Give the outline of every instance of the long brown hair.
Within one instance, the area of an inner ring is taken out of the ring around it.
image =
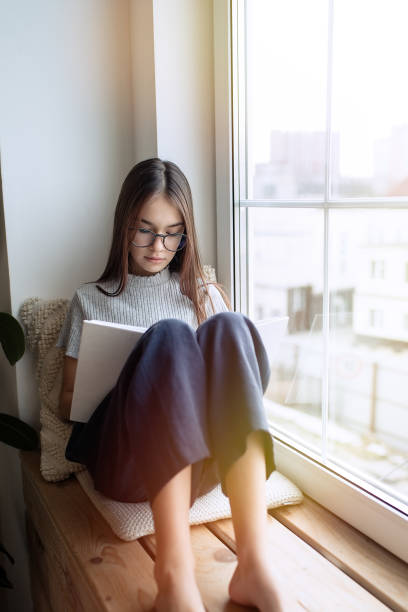
[[[118,280],[118,287],[110,293],[98,284],[98,289],[107,296],[114,297],[122,293],[127,284],[130,255],[130,243],[133,238],[132,228],[142,206],[153,197],[163,194],[182,214],[187,236],[186,246],[175,255],[169,265],[169,270],[180,274],[180,288],[182,293],[191,299],[199,325],[207,318],[205,304],[207,295],[213,307],[208,290],[208,283],[205,278],[198,250],[198,245],[194,221],[191,190],[186,177],[176,164],[153,157],[135,165],[124,180],[119,196],[115,212],[112,242],[108,260],[104,271],[97,281]],[[221,288],[217,285],[228,305],[228,300]]]

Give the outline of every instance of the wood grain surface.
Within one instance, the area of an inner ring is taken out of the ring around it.
[[[344,572],[394,610],[400,612],[408,610],[408,565],[363,534],[311,499],[306,497],[300,506],[288,506],[270,510],[270,514],[278,520]],[[407,547],[408,545],[408,523],[407,525]]]
[[[276,578],[278,588],[284,601],[284,610],[307,610],[311,612],[325,612],[329,610],[365,611],[383,611],[389,609],[377,599],[288,529],[273,518],[269,516],[269,523],[268,544],[270,548],[270,555],[276,566]],[[210,525],[210,529],[234,551],[235,547],[233,525],[229,518]]]
[[[75,478],[58,483],[46,483],[39,473],[39,453],[22,452],[22,461],[24,493],[26,502],[28,545],[30,554],[32,590],[36,612],[135,612],[152,610],[157,589],[153,574],[156,547],[154,534],[132,542],[125,542],[116,537],[109,526],[90,501]],[[408,610],[404,605],[406,589],[404,567],[391,555],[382,556],[370,540],[307,498],[303,504],[274,510],[268,521],[270,554],[276,568],[276,582],[284,603],[284,612],[298,611],[323,612],[334,610],[361,611],[378,611],[390,609],[384,604],[384,592],[388,593],[387,604],[394,610]],[[233,525],[231,519],[191,527],[191,538],[196,564],[197,580],[207,612],[235,612],[254,609],[236,605],[228,598],[228,585],[237,563]],[[376,593],[368,588],[375,583]]]

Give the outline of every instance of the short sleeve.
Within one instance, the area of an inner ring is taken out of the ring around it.
[[[65,348],[65,353],[66,355],[77,359],[78,357],[81,334],[84,316],[80,301],[77,293],[76,292],[73,298],[65,320],[60,332],[57,342],[57,347],[61,348]]]
[[[214,307],[214,311],[213,309],[210,300],[207,299],[206,310],[208,318],[214,314],[222,312],[226,312],[229,310],[220,292],[216,286],[212,284],[207,284],[209,295],[211,298]]]

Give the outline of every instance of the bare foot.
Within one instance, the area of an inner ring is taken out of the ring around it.
[[[236,603],[243,605],[256,607],[262,612],[283,612],[283,603],[276,586],[276,572],[271,562],[260,560],[245,563],[241,562],[238,564],[229,584],[229,594],[231,599]]]
[[[195,578],[194,571],[189,568],[185,569],[179,568],[171,568],[169,569],[160,571],[155,571],[155,576],[158,587],[158,593],[154,604],[156,612],[205,612],[205,610]]]

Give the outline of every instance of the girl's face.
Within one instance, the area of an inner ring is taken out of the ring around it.
[[[140,210],[134,228],[134,233],[132,239],[136,244],[148,243],[152,235],[145,230],[164,235],[184,232],[185,227],[182,215],[178,209],[166,197],[159,195],[146,202]],[[140,276],[146,276],[156,274],[170,264],[176,253],[165,248],[162,237],[157,236],[149,246],[136,246],[130,243],[130,267],[129,272]],[[172,241],[178,241],[176,236]],[[173,248],[171,241],[169,246]]]

